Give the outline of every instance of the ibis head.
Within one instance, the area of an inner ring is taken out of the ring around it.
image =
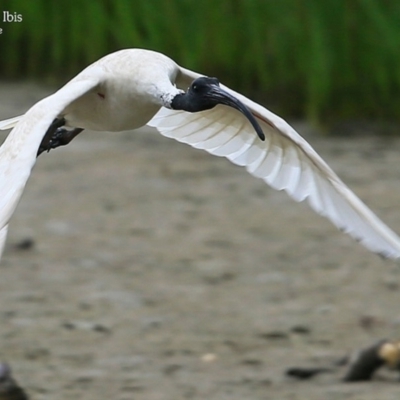
[[[264,141],[265,140],[265,136],[260,126],[255,118],[248,108],[240,101],[235,97],[220,87],[218,79],[210,77],[201,77],[194,80],[188,89],[186,93],[178,93],[173,99],[171,103],[171,108],[177,110],[182,110],[190,112],[197,112],[212,109],[218,104],[222,104],[236,109],[243,113],[252,125],[260,139]]]

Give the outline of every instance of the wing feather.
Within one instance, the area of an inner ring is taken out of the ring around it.
[[[0,130],[7,130],[12,128],[15,127],[15,126],[22,117],[23,116],[18,116],[6,120],[0,121]]]
[[[247,170],[251,173],[258,168],[258,167],[263,161],[266,155],[267,151],[270,146],[271,139],[269,138],[262,144],[258,143],[255,139],[252,144],[248,147],[246,151],[235,157],[234,163],[240,165],[245,166]]]
[[[299,181],[301,172],[300,165],[298,158],[298,154],[296,148],[292,147],[285,148],[285,152],[280,170],[279,171],[279,175],[277,178],[280,183],[279,190],[287,190],[288,194],[292,196],[293,191],[296,187]]]
[[[246,147],[247,143],[243,143],[243,139],[240,135],[241,129],[242,131],[243,126],[241,126],[236,128],[236,131],[234,135],[225,143],[219,147],[210,150],[211,154],[222,157],[226,157],[230,155],[234,154],[241,150],[245,145]]]

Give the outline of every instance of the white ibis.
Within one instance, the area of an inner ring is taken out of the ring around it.
[[[400,257],[400,238],[375,215],[339,178],[303,138],[281,118],[259,105],[219,83],[216,78],[209,78],[181,67],[164,55],[153,51],[138,49],[126,49],[108,55],[89,66],[58,91],[37,103],[22,116],[0,122],[0,129],[13,129],[0,149],[0,239],[2,248],[5,241],[9,220],[20,198],[37,156],[43,151],[65,144],[84,129],[103,131],[118,131],[135,129],[147,124],[156,128],[161,134],[218,156],[224,156],[234,163],[245,167],[249,173],[262,179],[275,189],[284,190],[296,201],[307,200],[315,211],[331,220],[334,225],[356,239],[368,249],[385,257],[396,259]]]

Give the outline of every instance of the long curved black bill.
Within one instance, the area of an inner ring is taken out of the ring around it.
[[[229,93],[227,92],[217,85],[213,85],[212,89],[207,94],[215,103],[219,104],[223,104],[229,106],[238,110],[244,114],[254,128],[257,134],[262,141],[265,141],[265,135],[263,131],[255,118],[248,108],[240,101]]]

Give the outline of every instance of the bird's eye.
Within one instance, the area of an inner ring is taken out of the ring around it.
[[[193,91],[196,92],[198,91],[198,86],[197,85],[193,85],[192,88]]]

